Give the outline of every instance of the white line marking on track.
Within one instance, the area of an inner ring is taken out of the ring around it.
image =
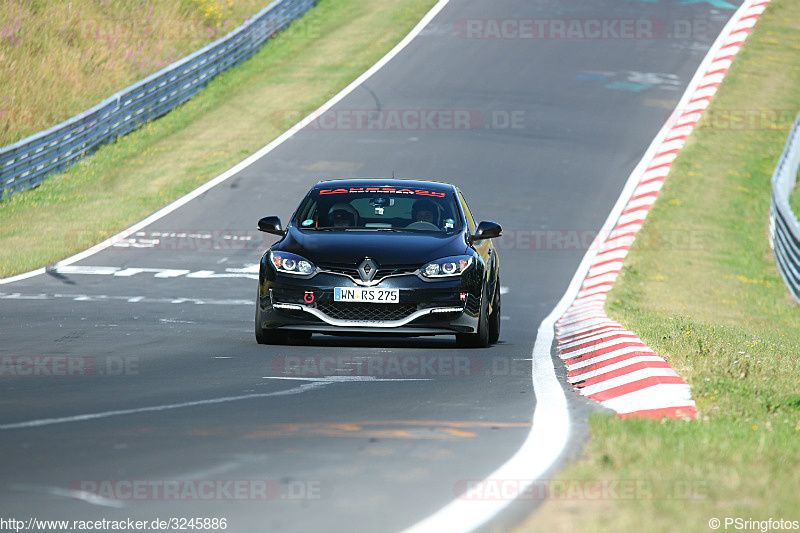
[[[259,393],[236,396],[224,397],[147,407],[117,410],[56,418],[43,419],[0,425],[0,430],[18,429],[39,427],[57,424],[80,422],[118,416],[132,415],[150,412],[158,412],[177,409],[219,404],[240,401],[298,394],[326,386],[335,382],[329,381],[315,381],[317,382],[306,383],[297,387],[281,391],[266,393]]]
[[[90,295],[80,294],[32,294],[10,293],[0,293],[0,300],[41,300],[70,299],[74,301],[87,302],[114,302],[160,304],[182,304],[207,305],[254,305],[254,300],[234,299],[209,299],[187,298],[160,298],[141,296]]]
[[[297,387],[281,391],[266,393],[256,393],[237,396],[223,397],[172,404],[101,412],[57,418],[43,419],[0,425],[0,430],[7,430],[39,427],[57,424],[80,422],[118,416],[132,415],[150,412],[158,412],[177,409],[219,404],[240,401],[298,394],[337,383],[364,382],[375,382],[432,381],[428,378],[403,378],[399,379],[379,378],[372,376],[329,376],[316,378],[296,377],[278,377],[266,376],[262,379],[272,379],[292,381],[304,381],[307,382]]]
[[[66,275],[94,275],[120,277],[131,277],[141,274],[152,274],[154,278],[163,279],[181,278],[196,279],[235,278],[258,279],[259,264],[249,264],[241,268],[226,268],[224,272],[218,272],[211,270],[204,270],[194,271],[183,269],[177,269],[146,267],[129,267],[125,268],[109,266],[58,266],[50,268],[50,272]]]

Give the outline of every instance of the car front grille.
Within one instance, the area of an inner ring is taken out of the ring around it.
[[[417,310],[417,306],[408,304],[383,304],[340,302],[319,303],[317,309],[332,319],[353,322],[384,322],[401,320],[406,318]]]
[[[336,265],[324,265],[318,265],[320,271],[344,276],[348,277],[358,283],[361,279],[357,268],[348,266]],[[419,267],[401,267],[392,268],[378,268],[372,283],[376,283],[388,277],[400,275],[409,275],[415,273]]]

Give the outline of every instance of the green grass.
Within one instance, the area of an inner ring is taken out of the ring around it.
[[[435,0],[406,0],[391,2],[376,0],[324,0],[297,23],[274,39],[249,61],[215,78],[204,91],[182,106],[115,143],[102,148],[61,175],[51,176],[38,188],[15,195],[0,202],[0,277],[6,277],[55,262],[105,239],[238,163],[293,125],[285,119],[285,110],[292,110],[291,116],[300,116],[315,109],[360,75],[398,43],[434,4]],[[57,230],[52,226],[57,213]]]
[[[6,0],[0,3],[0,146],[5,146],[63,121],[97,104],[112,94],[221,37],[267,5],[266,0],[147,0],[143,2],[124,0],[44,0],[36,1]]]
[[[800,479],[800,309],[789,295],[777,269],[767,238],[771,175],[785,144],[791,121],[757,122],[744,127],[709,118],[749,110],[800,112],[800,4],[791,0],[773,0],[734,62],[711,107],[679,155],[605,305],[608,315],[636,333],[690,383],[699,411],[697,421],[651,421],[598,417],[591,419],[591,439],[582,457],[562,474],[563,479],[654,480],[695,485],[703,491],[690,497],[578,502],[550,501],[527,524],[558,522],[549,516],[565,518],[552,529],[567,531],[589,523],[593,531],[708,531],[710,518],[783,519],[800,520],[796,496]]]

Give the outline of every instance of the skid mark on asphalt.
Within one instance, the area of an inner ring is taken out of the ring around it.
[[[478,437],[483,432],[501,429],[530,429],[531,423],[521,423],[474,421],[410,420],[389,420],[387,421],[366,421],[331,423],[284,423],[268,424],[262,429],[253,430],[249,428],[221,427],[206,428],[190,431],[189,435],[207,437],[219,436],[226,438],[236,434],[238,438],[258,439],[273,438],[334,438],[379,439],[444,440],[471,438]]]

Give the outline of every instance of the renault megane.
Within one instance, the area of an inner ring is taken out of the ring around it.
[[[460,190],[453,185],[438,182],[385,179],[322,180],[309,191],[284,229],[278,216],[261,218],[257,229],[282,237],[261,258],[254,333],[259,344],[283,344],[289,334],[309,337],[311,333],[346,334],[454,335],[462,347],[485,347],[498,340],[500,331],[500,306],[499,261],[491,239],[501,235],[501,225],[486,220],[477,224]]]

